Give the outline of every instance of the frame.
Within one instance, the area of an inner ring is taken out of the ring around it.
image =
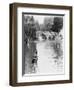
[[[22,3],[13,3],[11,4],[10,5],[10,45],[10,77],[9,84],[12,86],[21,86],[36,85],[55,84],[72,83],[72,7],[70,6],[51,5],[34,4]]]

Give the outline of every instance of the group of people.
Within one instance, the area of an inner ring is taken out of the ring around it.
[[[37,37],[38,41],[43,41],[48,40],[52,41],[50,40],[59,40],[57,39],[62,40],[63,39],[63,35],[60,33],[53,32],[45,31],[41,31],[40,33],[36,33],[38,34]]]

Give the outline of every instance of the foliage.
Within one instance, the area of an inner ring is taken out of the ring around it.
[[[59,33],[63,26],[63,18],[59,17],[54,17],[54,21],[51,29],[52,29],[53,32],[55,32]]]
[[[36,32],[35,21],[33,17],[34,16],[24,16],[24,30],[26,38],[30,39],[31,40],[37,39],[36,38]]]

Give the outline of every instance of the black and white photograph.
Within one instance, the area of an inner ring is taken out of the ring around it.
[[[70,6],[51,5],[34,4],[30,4],[24,3],[25,4],[19,3],[14,3],[10,5],[10,85],[15,86],[21,86],[34,85],[51,84],[68,83],[72,83],[72,7]]]
[[[33,13],[29,14],[30,13],[26,14],[28,13],[22,13],[22,74],[23,76],[28,75],[51,75],[64,74],[64,52],[63,54],[64,50],[64,32],[63,34],[64,30],[64,14],[42,14],[38,13],[40,14]]]

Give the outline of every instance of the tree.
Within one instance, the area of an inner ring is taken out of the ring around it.
[[[59,33],[63,26],[63,18],[61,17],[54,17],[54,19],[53,24],[51,29],[53,29],[51,30],[57,33]]]
[[[40,29],[40,26],[37,20],[35,23],[36,32],[37,31],[41,30]]]
[[[24,16],[24,29],[25,35],[27,38],[27,39],[31,40],[35,40],[36,38],[36,32],[35,21],[33,17],[34,16]]]
[[[51,17],[48,18],[47,16],[45,19],[44,17],[44,27],[46,31],[50,31],[51,33],[51,30],[53,22],[53,18]]]

